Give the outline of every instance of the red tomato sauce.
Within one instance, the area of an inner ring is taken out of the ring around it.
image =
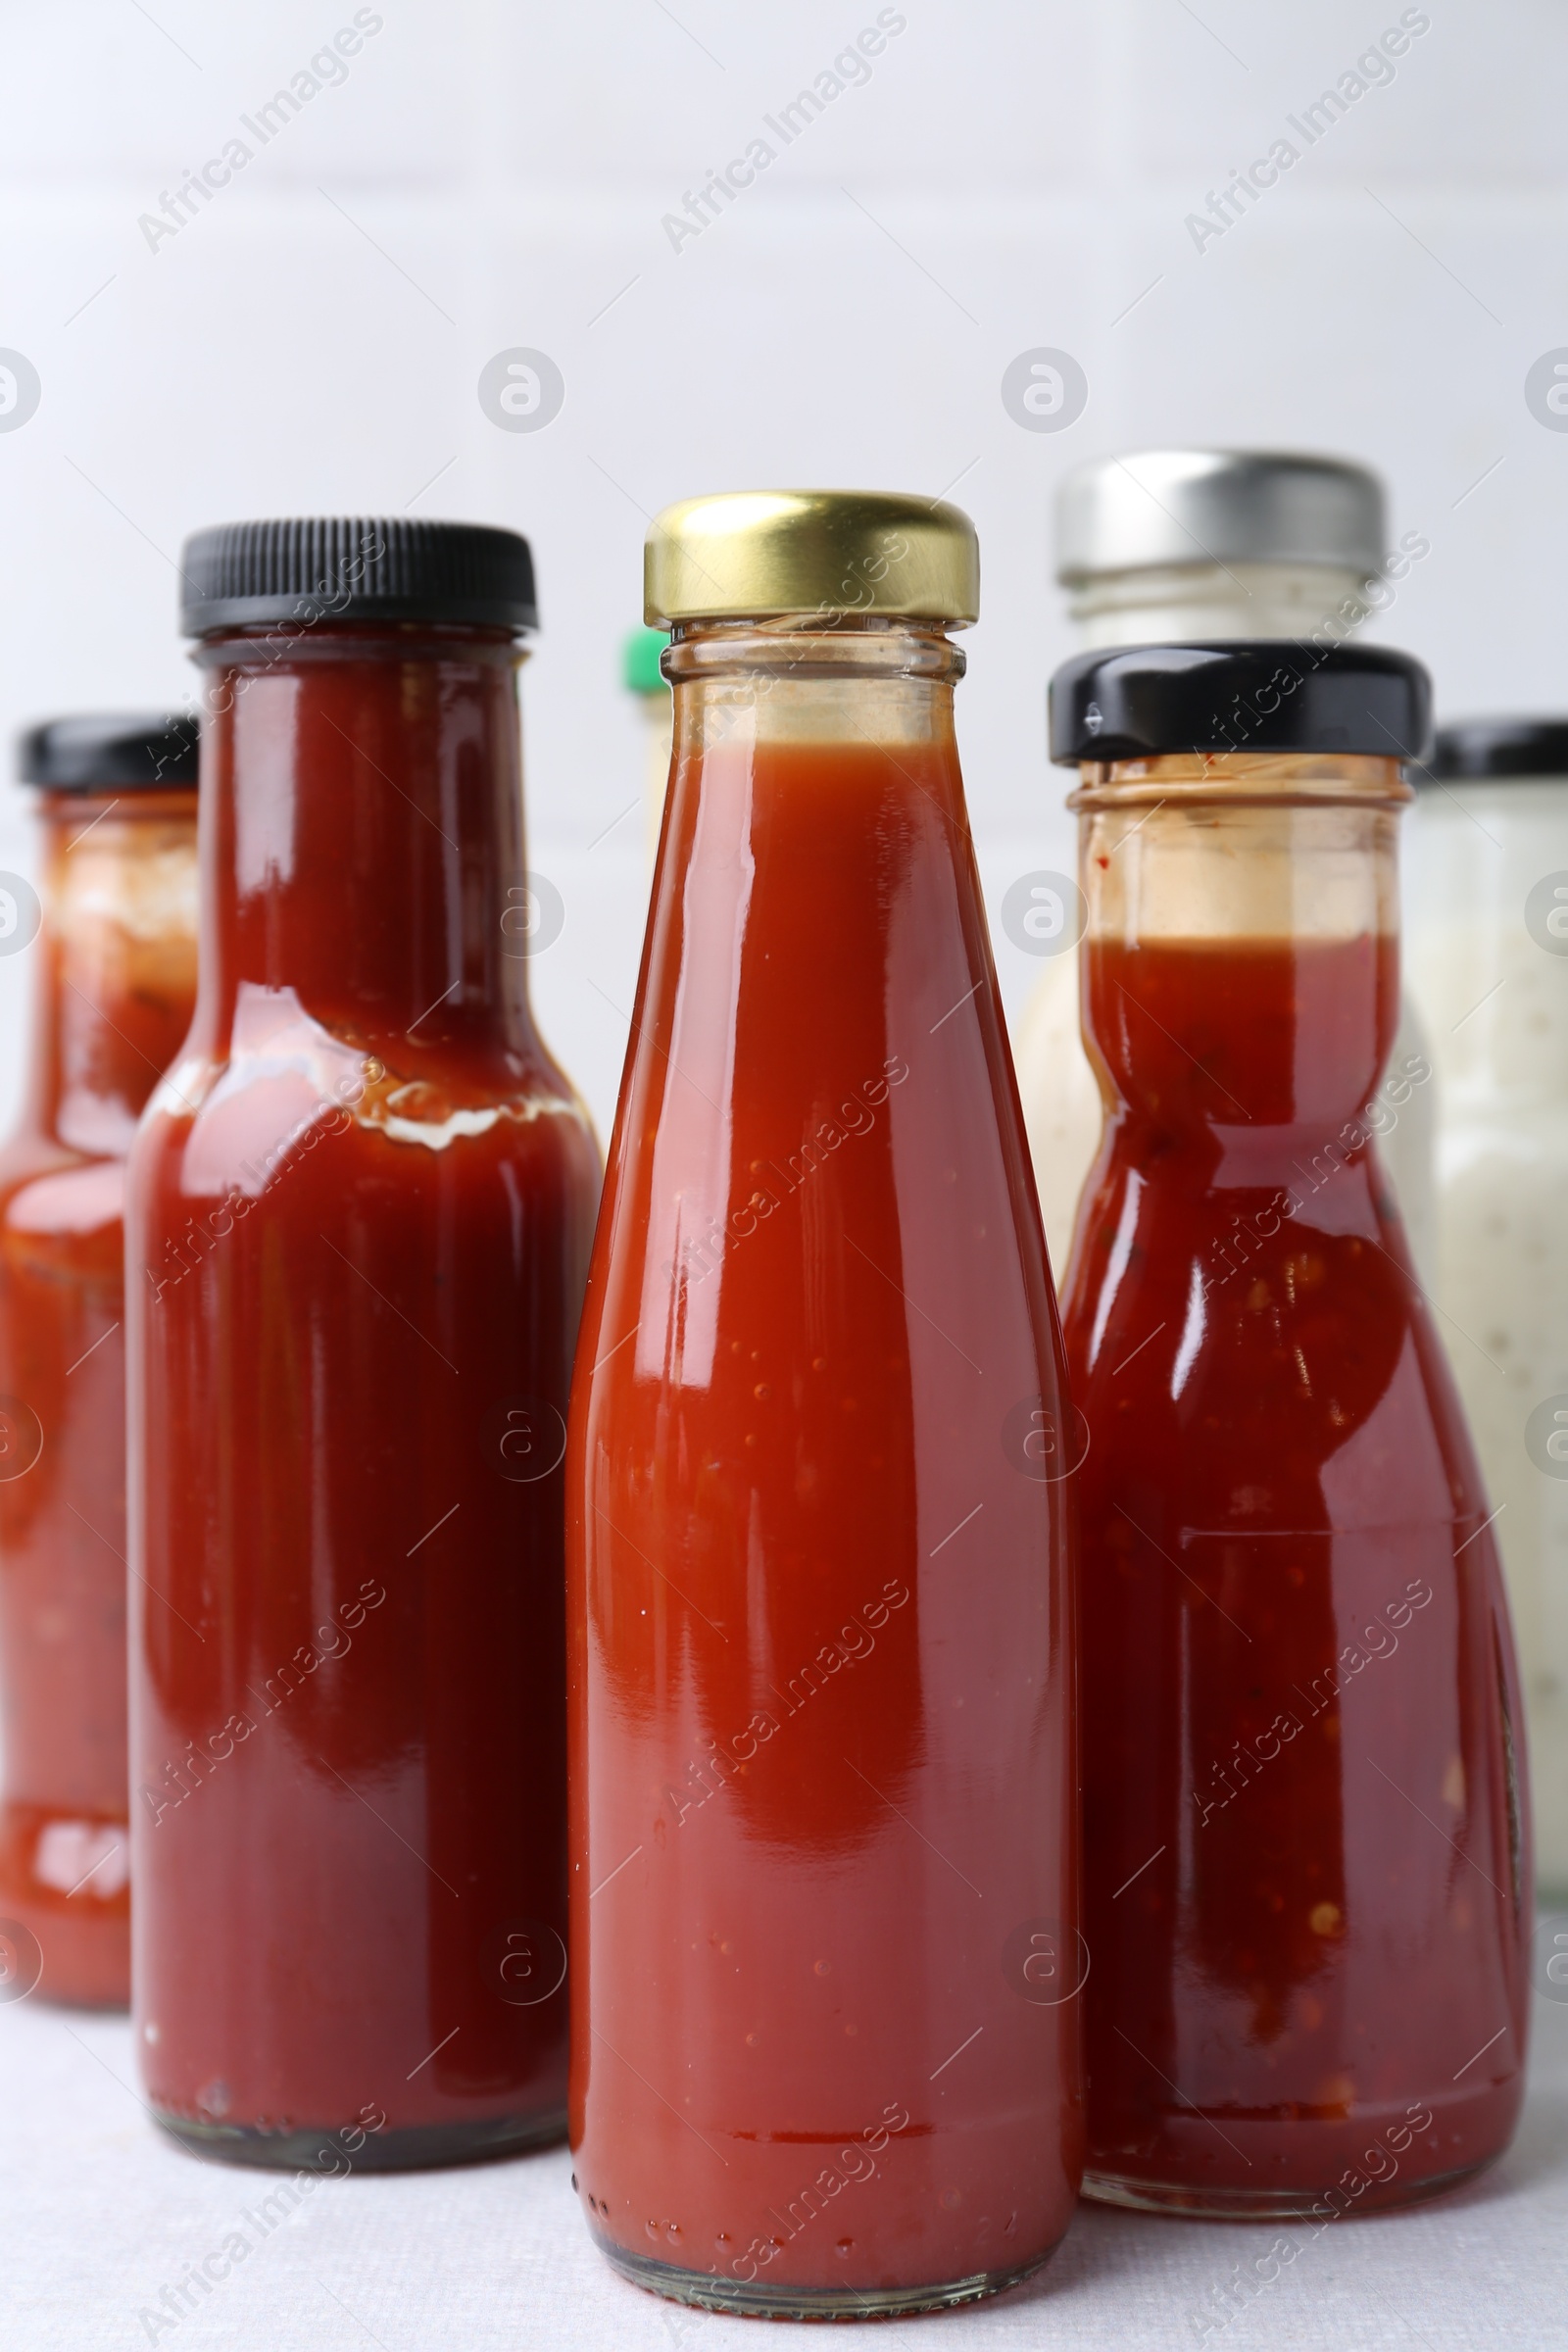
[[[1122,2194],[1245,2211],[1270,2201],[1396,2202],[1480,2165],[1507,2144],[1521,2099],[1527,2007],[1520,1944],[1528,1875],[1518,1689],[1488,1507],[1442,1347],[1422,1299],[1372,1136],[1421,1077],[1398,1072],[1375,1095],[1395,1021],[1396,941],[1090,943],[1085,1026],[1110,1103],[1109,1125],[1081,1208],[1067,1298],[1068,1363],[1092,1434],[1081,1501],[1091,2174]]]
[[[612,2258],[706,2274],[732,2296],[893,2289],[1029,2267],[1060,2237],[1076,2191],[1079,2132],[1071,1687],[1063,1486],[1042,1483],[1034,1459],[1062,1417],[1059,1341],[951,740],[930,745],[734,745],[678,760],[579,1356],[568,1468],[573,1840],[573,2148],[591,2229]]]
[[[190,1049],[142,1126],[130,1185],[136,1605],[133,1746],[139,2057],[155,2110],[227,2152],[295,2161],[298,2135],[368,2124],[357,2166],[480,2153],[560,2132],[565,2087],[563,1485],[565,1398],[599,1173],[587,1117],[534,1032],[504,919],[522,862],[511,660],[455,636],[442,655],[362,629],[360,650],[258,667],[206,747],[203,995]]]
[[[41,1995],[86,2005],[125,2005],[129,1996],[129,1854],[126,1823],[124,1367],[122,1213],[124,1158],[137,1115],[188,1030],[195,988],[195,939],[180,889],[194,856],[194,792],[43,796],[45,925],[32,949],[34,1001],[29,1094],[20,1126],[0,1154],[0,1712],[4,1742],[0,1843],[0,1909],[34,1940],[14,1955],[19,1980],[38,1969]]]

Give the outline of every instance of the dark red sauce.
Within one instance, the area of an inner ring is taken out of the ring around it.
[[[1343,2207],[1403,2200],[1481,2165],[1507,2144],[1521,2098],[1527,2008],[1521,1942],[1528,1877],[1517,1687],[1489,1510],[1440,1341],[1425,1307],[1372,1135],[1416,1079],[1396,1072],[1368,1114],[1394,1026],[1396,943],[1360,940],[1089,943],[1085,1025],[1110,1104],[1109,1127],[1082,1207],[1067,1294],[1068,1362],[1093,1440],[1081,1477],[1091,2180],[1103,2193],[1243,2213],[1340,2195]]]
[[[359,2164],[429,2161],[525,2144],[561,2129],[565,2084],[563,1480],[566,1390],[599,1174],[587,1117],[533,1030],[514,918],[524,883],[512,647],[501,632],[321,629],[281,662],[234,637],[209,649],[219,706],[205,752],[203,986],[190,1047],[145,1120],[132,1162],[129,1204],[135,1599],[133,1717],[139,2055],[153,2107],[187,2138],[258,2161],[309,2161],[306,2135],[370,2123]]]
[[[578,2181],[597,2239],[632,2275],[697,2273],[753,2309],[850,2291],[880,2297],[1038,2262],[1067,2226],[1078,2168],[1077,2008],[1066,1504],[1036,1467],[1062,1416],[1059,1343],[950,734],[929,743],[743,743],[679,755],[579,1357],[568,1474],[573,1755],[573,2137]]]

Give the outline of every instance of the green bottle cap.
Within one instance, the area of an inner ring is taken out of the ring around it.
[[[632,693],[648,696],[657,695],[670,691],[660,667],[661,658],[668,643],[668,632],[649,626],[643,626],[633,631],[622,643],[622,676],[625,687]]]

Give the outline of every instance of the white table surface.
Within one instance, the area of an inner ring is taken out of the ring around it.
[[[119,2352],[146,2344],[282,2352],[575,2352],[576,2347],[657,2352],[761,2352],[784,2332],[668,2305],[620,2281],[590,2246],[579,2217],[565,2151],[447,2172],[323,2181],[265,2237],[240,2218],[284,2177],[205,2162],[173,2148],[148,2122],[135,2091],[126,2021],[56,2010],[30,1999],[0,2007],[0,2344],[26,2352]],[[1568,2347],[1568,2005],[1535,1996],[1533,2088],[1519,2137],[1501,2163],[1469,2186],[1402,2215],[1291,2230],[1178,2222],[1082,2206],[1060,2250],[1038,2278],[1005,2297],[935,2318],[884,2324],[870,2341],[880,2347],[1064,2346],[1170,2352],[1197,2345],[1212,2292],[1281,2233],[1300,2240],[1298,2259],[1206,2343],[1233,2352],[1287,2345],[1291,2352],[1489,2352],[1490,2347]],[[247,2258],[176,2324],[150,2331],[139,2314],[238,2228],[255,2242]]]

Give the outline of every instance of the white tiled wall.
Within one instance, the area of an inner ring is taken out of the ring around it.
[[[954,489],[981,529],[987,614],[971,638],[962,739],[992,905],[1017,871],[1068,856],[1061,777],[1044,764],[1043,681],[1070,645],[1047,552],[1053,484],[1082,455],[1164,438],[1302,445],[1369,457],[1391,479],[1394,524],[1431,539],[1381,631],[1434,664],[1445,710],[1562,706],[1568,437],[1538,424],[1522,397],[1530,362],[1568,338],[1568,19],[1557,0],[585,0],[548,7],[492,0],[379,0],[359,54],[264,146],[240,125],[357,18],[351,0],[3,0],[0,30],[0,345],[27,355],[44,385],[36,416],[0,439],[0,728],[58,711],[181,698],[190,678],[173,629],[173,560],[186,530],[249,513],[391,511],[501,519],[532,537],[545,621],[524,684],[534,858],[566,895],[566,931],[535,969],[546,1031],[608,1123],[625,1033],[601,994],[629,1005],[640,931],[641,842],[635,814],[589,847],[639,789],[638,719],[617,685],[617,642],[637,614],[644,517],[671,497],[763,481]],[[492,353],[519,344],[551,353],[565,376],[565,407],[543,432],[503,433],[479,410],[475,381]],[[998,394],[1006,362],[1035,345],[1070,350],[1089,375],[1088,409],[1059,434],[1021,430]],[[662,217],[759,135],[778,153],[724,216],[673,250]],[[257,152],[196,219],[150,250],[137,219],[236,134]],[[1185,217],[1281,136],[1302,151],[1250,213],[1198,251]],[[763,125],[880,18],[890,36],[869,70],[786,147]],[[1310,148],[1287,124],[1404,19],[1405,52]],[[13,1095],[27,957],[0,960],[0,1099]],[[0,800],[0,865],[25,858],[17,795]],[[1013,1002],[1034,973],[1004,939],[998,955]]]

